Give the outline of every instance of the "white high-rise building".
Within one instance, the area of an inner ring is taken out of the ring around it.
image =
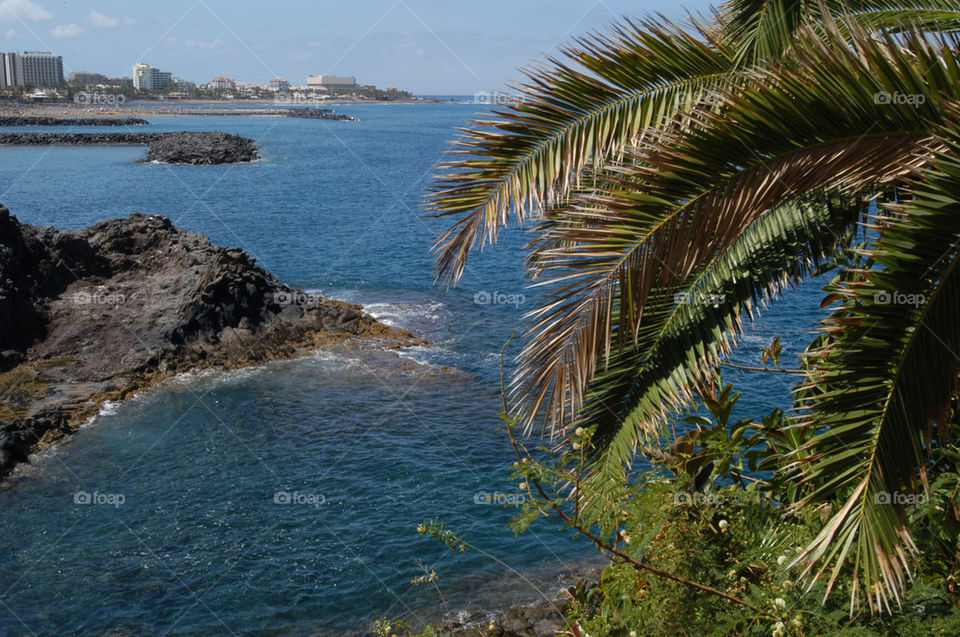
[[[135,89],[148,91],[153,90],[160,90],[173,84],[172,72],[160,71],[158,68],[139,62],[133,66],[133,84]]]
[[[62,56],[57,56],[48,51],[25,51],[21,57],[21,61],[23,72],[23,85],[28,85],[48,87],[55,87],[64,83]]]
[[[56,87],[64,82],[62,57],[54,55],[47,51],[27,51],[21,54],[15,53],[8,53],[0,54],[0,87],[24,86],[29,85],[40,87]]]
[[[0,88],[15,87],[23,86],[22,66],[19,55],[15,53],[2,53],[0,56]]]

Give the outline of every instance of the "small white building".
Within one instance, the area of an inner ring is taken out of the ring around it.
[[[236,83],[231,78],[221,75],[213,78],[208,84],[209,87],[213,89],[236,89]]]

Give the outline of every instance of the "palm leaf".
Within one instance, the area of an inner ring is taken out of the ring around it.
[[[906,525],[903,507],[891,494],[918,494],[920,473],[933,440],[944,437],[945,415],[957,390],[960,344],[960,221],[960,117],[942,131],[948,149],[938,153],[933,166],[924,172],[914,189],[914,199],[888,216],[878,216],[879,239],[868,254],[880,267],[857,273],[853,280],[838,282],[831,291],[843,301],[822,326],[831,339],[824,348],[812,354],[820,361],[807,384],[811,391],[809,423],[821,432],[808,443],[812,460],[802,464],[803,480],[817,487],[803,504],[839,496],[843,503],[807,551],[808,571],[820,562],[819,578],[829,567],[829,588],[852,556],[855,582],[861,584],[872,609],[901,603],[900,592],[909,573],[909,555],[915,548]]]
[[[929,154],[931,121],[939,119],[940,91],[957,93],[958,61],[950,49],[933,49],[925,39],[910,39],[910,50],[903,50],[891,40],[863,42],[862,51],[852,51],[843,44],[830,48],[811,35],[797,65],[752,73],[753,83],[726,96],[723,110],[696,108],[687,112],[684,122],[645,147],[630,152],[623,163],[609,165],[591,175],[596,186],[571,194],[571,205],[553,213],[540,231],[545,237],[535,244],[535,258],[546,277],[536,285],[547,289],[538,308],[529,315],[533,321],[513,387],[514,398],[529,427],[538,412],[555,428],[564,428],[581,405],[583,389],[600,364],[608,364],[612,350],[634,346],[649,309],[646,301],[658,293],[669,293],[716,255],[729,247],[746,228],[768,210],[818,191],[859,191],[899,180],[921,165]],[[876,93],[920,90],[920,73],[925,74],[924,105],[877,104]]]
[[[740,335],[742,316],[755,317],[756,309],[787,286],[804,280],[816,266],[838,249],[847,229],[857,225],[866,206],[860,202],[843,204],[816,202],[781,206],[758,219],[745,230],[729,249],[715,256],[683,284],[673,298],[662,299],[660,307],[647,313],[635,347],[617,353],[609,366],[591,382],[577,424],[593,432],[589,457],[601,484],[622,482],[624,461],[630,458],[637,442],[649,436],[653,424],[664,424],[670,415],[689,408],[693,402],[695,388],[712,383],[717,363],[728,355]]]
[[[561,50],[566,61],[550,59],[548,65],[528,70],[516,103],[491,112],[489,118],[473,121],[473,128],[463,129],[451,153],[456,158],[444,163],[426,207],[440,214],[461,217],[435,241],[437,277],[452,283],[460,278],[471,247],[496,241],[499,226],[507,224],[512,209],[520,221],[538,216],[540,207],[559,200],[576,182],[584,165],[614,156],[626,144],[643,137],[645,129],[654,128],[673,117],[678,109],[709,95],[732,72],[730,56],[710,42],[705,30],[689,32],[662,19],[625,23],[614,28],[612,35],[586,38]]]
[[[867,28],[872,31],[897,32],[903,30],[954,31],[960,28],[960,9],[954,0],[731,0],[724,5],[725,38],[735,50],[738,65],[763,63],[779,59],[791,46],[796,34],[803,25],[815,25],[839,21],[849,27]]]

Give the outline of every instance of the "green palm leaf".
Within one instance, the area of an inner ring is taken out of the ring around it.
[[[725,82],[732,69],[729,55],[707,41],[705,34],[686,31],[662,20],[660,25],[650,20],[618,26],[612,35],[580,40],[577,45],[562,49],[566,59],[585,68],[580,71],[559,60],[551,60],[551,67],[528,70],[528,80],[520,86],[519,103],[490,113],[495,118],[475,121],[473,129],[464,129],[451,152],[457,158],[439,166],[442,172],[428,201],[428,209],[461,217],[436,240],[438,277],[454,283],[462,273],[470,248],[496,240],[498,227],[507,223],[512,208],[520,220],[536,215],[540,206],[560,199],[576,183],[581,169],[589,162],[614,156],[624,145],[644,136],[643,131],[669,120],[679,108],[701,99]]]
[[[855,581],[860,583],[872,607],[901,601],[899,593],[909,573],[908,554],[915,549],[905,522],[904,508],[893,494],[923,494],[919,476],[933,440],[944,438],[945,414],[957,388],[960,342],[960,202],[960,118],[942,131],[948,147],[916,183],[913,199],[890,216],[877,217],[880,236],[868,255],[881,267],[858,273],[854,280],[839,282],[832,291],[844,301],[823,324],[824,332],[834,336],[823,349],[814,353],[820,361],[807,385],[812,391],[810,424],[822,431],[808,443],[813,460],[802,465],[803,480],[817,486],[806,502],[839,496],[843,503],[807,552],[812,564],[823,562],[817,577],[830,567],[830,586],[852,555]]]
[[[724,5],[726,41],[736,50],[738,64],[761,63],[779,59],[792,44],[796,34],[803,25],[815,25],[836,20],[873,31],[927,30],[932,31],[953,31],[960,28],[960,9],[954,0],[731,0]]]
[[[812,36],[797,65],[752,74],[755,82],[727,97],[721,112],[698,108],[688,112],[687,122],[694,122],[627,156],[627,163],[611,165],[591,178],[597,187],[572,194],[570,206],[553,215],[541,228],[545,237],[533,250],[545,277],[537,285],[547,289],[539,308],[530,314],[533,321],[514,384],[514,395],[529,427],[538,411],[561,429],[579,409],[585,384],[615,348],[633,346],[650,310],[647,300],[658,293],[672,293],[683,281],[732,244],[751,223],[770,209],[820,191],[860,191],[904,178],[928,157],[932,122],[939,120],[940,89],[957,94],[958,86],[950,81],[960,68],[953,53],[938,54],[923,40],[912,40],[912,51],[901,50],[893,41],[865,42],[861,52],[827,46]],[[904,104],[878,104],[874,96],[881,91],[900,92],[919,90],[918,72],[927,74],[922,108]],[[922,69],[913,68],[913,59],[925,60]]]

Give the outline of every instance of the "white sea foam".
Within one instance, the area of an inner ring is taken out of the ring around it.
[[[425,301],[420,303],[380,302],[363,304],[363,310],[377,320],[391,327],[408,330],[418,335],[433,341],[440,339],[444,326],[448,323],[449,313],[444,304],[438,301]]]
[[[106,416],[110,416],[114,415],[118,412],[121,405],[121,401],[111,401],[107,400],[101,405],[99,410],[95,417]]]

